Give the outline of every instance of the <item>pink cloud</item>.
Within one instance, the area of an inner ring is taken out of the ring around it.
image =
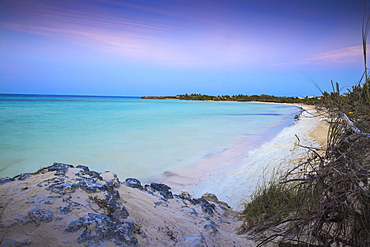
[[[301,60],[294,60],[294,58],[289,59],[292,61],[279,63],[272,65],[272,67],[285,66],[305,65],[316,64],[327,65],[346,64],[350,64],[359,63],[363,62],[363,46],[351,46],[343,48],[334,50],[330,50],[313,55],[307,56]],[[369,46],[366,48],[370,48],[370,44]]]
[[[37,0],[33,3],[14,0],[14,4],[10,1],[5,0],[6,4],[15,17],[0,23],[0,27],[12,30],[40,35],[52,40],[57,40],[67,44],[77,45],[103,52],[109,55],[171,66],[195,66],[206,67],[221,66],[252,67],[259,64],[266,66],[281,57],[281,53],[261,37],[255,37],[253,28],[243,27],[243,34],[235,27],[229,27],[221,21],[217,21],[218,25],[212,25],[218,19],[213,16],[217,11],[209,11],[213,8],[222,9],[221,6],[206,6],[205,2],[195,8],[192,4],[177,6],[173,8],[163,8],[141,5],[129,4],[111,0],[95,0],[103,4],[90,4],[84,7],[80,1],[68,1],[67,5],[60,1],[56,0],[48,2]],[[132,8],[149,13],[143,16],[138,15],[132,16]],[[124,7],[118,11],[114,10],[114,6]],[[211,24],[206,28],[201,27],[203,23]],[[188,20],[193,20],[189,24]]]
[[[335,50],[332,50],[321,53],[308,58],[307,57],[307,61],[312,62],[349,62],[358,61],[358,57],[359,59],[363,54],[363,47],[361,46],[350,46],[352,47],[347,47]]]

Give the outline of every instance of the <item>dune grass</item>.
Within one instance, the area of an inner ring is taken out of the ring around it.
[[[364,72],[358,84],[343,93],[338,83],[332,83],[333,89],[331,93],[323,92],[321,109],[324,109],[333,120],[329,128],[327,149],[324,155],[320,155],[310,148],[311,158],[295,167],[283,177],[272,176],[272,179],[258,187],[256,191],[241,213],[241,219],[244,223],[240,233],[248,233],[262,246],[269,242],[274,242],[280,246],[370,246],[370,79],[368,75],[366,47],[367,34],[370,26],[370,16],[363,21]]]
[[[278,176],[276,172],[270,180],[263,182],[257,189],[241,213],[241,219],[244,223],[240,233],[249,233],[255,240],[260,241],[260,246],[272,241],[282,246],[370,246],[370,106],[369,89],[370,79],[350,89],[346,94],[333,93],[326,95],[324,108],[327,109],[329,115],[335,117],[329,128],[327,149],[325,154],[321,156],[312,149],[310,157],[307,161],[301,163],[283,176]]]
[[[253,234],[258,234],[270,228],[287,222],[292,221],[296,218],[301,217],[298,215],[302,212],[303,208],[309,208],[313,201],[313,194],[305,186],[309,184],[293,183],[283,183],[283,177],[280,176],[278,172],[274,172],[269,181],[262,180],[262,184],[258,186],[248,202],[244,204],[244,209],[241,213],[241,219],[245,222],[239,233],[245,233],[252,229],[253,229]]]

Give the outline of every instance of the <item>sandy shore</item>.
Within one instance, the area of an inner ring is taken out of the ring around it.
[[[231,211],[226,204],[219,202],[216,196],[207,194],[200,198],[194,198],[186,193],[178,195],[172,193],[167,185],[154,183],[145,186],[135,179],[127,179],[122,182],[111,172],[98,173],[83,166],[71,167],[73,166],[58,163],[32,174],[22,174],[14,178],[0,179],[0,246],[161,246],[255,246],[255,243],[236,233],[240,224],[237,220],[235,212]]]
[[[312,106],[302,105],[293,105],[304,109],[298,121],[279,132],[274,138],[264,143],[262,146],[256,147],[249,145],[255,141],[249,138],[242,140],[231,147],[204,159],[203,161],[185,169],[175,172],[166,174],[160,181],[168,185],[176,192],[186,191],[195,196],[200,196],[207,192],[216,194],[220,200],[226,202],[234,209],[238,210],[242,209],[242,203],[248,200],[265,173],[265,177],[275,169],[282,169],[290,167],[296,164],[307,156],[307,149],[298,146],[297,135],[301,145],[319,148],[324,146],[326,142],[328,124],[320,121],[321,116]],[[257,135],[252,138],[261,138]]]
[[[238,228],[241,224],[237,219],[237,214],[221,201],[225,201],[235,209],[240,209],[242,203],[249,198],[264,173],[270,174],[273,169],[293,166],[307,156],[307,150],[297,145],[297,135],[302,145],[319,147],[325,144],[327,125],[321,121],[314,108],[306,106],[299,106],[305,109],[300,118],[295,124],[285,128],[271,140],[256,148],[246,148],[247,143],[241,141],[228,149],[213,155],[205,162],[197,166],[165,176],[160,182],[143,185],[137,179],[128,179],[121,181],[111,172],[98,173],[83,166],[74,166],[57,163],[32,174],[22,174],[13,178],[0,179],[0,246],[187,246],[257,246],[245,235],[236,235]],[[181,190],[185,187],[189,189],[190,194]],[[208,194],[207,191],[217,195]]]

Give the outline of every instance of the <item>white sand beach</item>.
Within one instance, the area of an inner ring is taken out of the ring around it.
[[[236,235],[238,228],[241,224],[237,219],[237,213],[219,201],[225,201],[234,209],[241,209],[240,206],[253,192],[264,171],[268,175],[273,169],[292,166],[307,155],[307,150],[297,145],[297,134],[302,145],[318,147],[324,143],[327,125],[320,122],[315,109],[304,106],[305,111],[296,123],[284,129],[271,140],[245,154],[243,143],[239,143],[235,149],[231,148],[222,153],[209,158],[207,162],[165,177],[160,183],[165,183],[171,187],[161,184],[142,185],[135,179],[118,178],[111,172],[96,173],[83,166],[74,167],[58,163],[32,174],[23,174],[14,178],[0,179],[0,243],[4,246],[21,246],[25,245],[36,246],[257,246],[245,235]],[[181,191],[186,185],[189,193]],[[199,174],[203,175],[193,180]]]
[[[226,202],[235,210],[240,210],[242,203],[248,200],[265,173],[267,178],[270,173],[275,169],[283,170],[296,164],[307,156],[307,149],[298,146],[297,135],[301,145],[306,146],[319,148],[325,145],[327,136],[328,124],[320,121],[319,113],[312,106],[302,105],[294,105],[304,109],[299,119],[292,125],[285,128],[280,132],[271,140],[256,148],[249,144],[254,140],[248,139],[242,140],[231,147],[204,159],[203,161],[185,169],[167,175],[160,180],[163,183],[167,184],[176,192],[181,192],[183,189],[197,197],[207,192],[216,194],[220,200]]]

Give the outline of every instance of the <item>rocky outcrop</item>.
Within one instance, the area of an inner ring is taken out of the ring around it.
[[[120,181],[116,175],[110,172],[99,173],[91,170],[86,166],[74,166],[55,162],[52,166],[44,168],[34,173],[21,174],[13,178],[0,179],[0,205],[1,221],[0,226],[1,246],[45,245],[82,246],[104,246],[108,243],[118,246],[164,246],[168,245],[185,246],[222,246],[231,244],[233,246],[248,246],[247,241],[240,236],[234,234],[233,229],[238,226],[232,211],[228,209],[227,204],[218,201],[217,197],[211,194],[205,195],[201,198],[192,198],[186,191],[179,195],[173,194],[170,187],[164,184],[154,183],[142,186],[140,181],[134,178],[127,178],[124,182]]]

